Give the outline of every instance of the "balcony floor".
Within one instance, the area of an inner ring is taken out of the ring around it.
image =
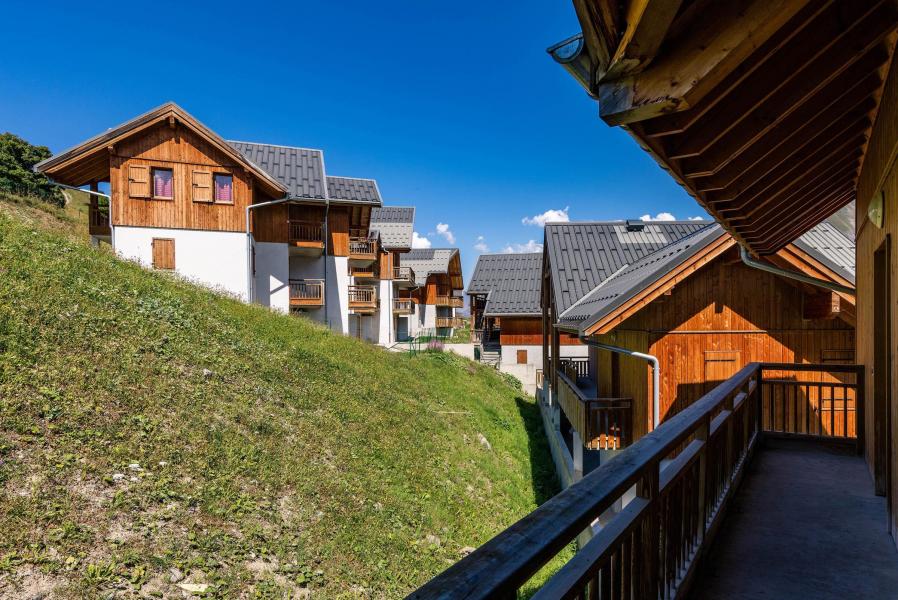
[[[856,598],[898,598],[898,552],[886,529],[885,498],[874,496],[872,480],[865,462],[850,451],[813,442],[767,439],[752,463],[692,588],[691,599],[757,599],[802,598],[814,600]]]

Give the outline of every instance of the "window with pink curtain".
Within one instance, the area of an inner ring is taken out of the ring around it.
[[[232,176],[227,174],[215,174],[214,179],[214,202],[230,203],[233,202],[233,193],[232,195],[233,185]]]
[[[157,198],[173,198],[173,171],[170,169],[156,168],[153,171],[153,196]]]

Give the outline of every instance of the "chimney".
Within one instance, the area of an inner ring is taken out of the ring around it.
[[[626,222],[627,231],[632,232],[638,232],[643,231],[645,226],[645,222],[641,220],[628,219]]]

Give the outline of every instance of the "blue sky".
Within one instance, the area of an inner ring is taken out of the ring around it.
[[[386,203],[417,206],[416,231],[436,247],[459,246],[467,279],[481,250],[523,249],[542,240],[542,228],[522,220],[565,208],[571,220],[634,218],[666,212],[682,219],[706,214],[624,131],[607,127],[598,119],[596,103],[545,53],[545,48],[579,30],[570,1],[538,0],[440,3],[423,1],[393,2],[319,1],[275,4],[214,2],[174,3],[80,3],[76,10],[54,2],[41,2],[37,18],[33,3],[4,2],[4,21],[29,25],[5,30],[0,42],[5,59],[0,64],[0,127],[57,152],[168,100],[174,100],[225,138],[323,148],[329,174],[376,178]]]

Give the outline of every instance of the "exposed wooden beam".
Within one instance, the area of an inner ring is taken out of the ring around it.
[[[771,236],[760,236],[750,241],[760,254],[774,252],[786,244],[792,241],[810,229],[821,221],[826,219],[855,198],[854,187],[853,183],[836,193],[830,195],[828,200],[820,203],[817,208],[792,220],[790,226],[777,228],[777,235]]]
[[[574,8],[581,26],[587,50],[600,72],[604,72],[608,66],[617,43],[615,27],[616,15],[614,6],[606,2],[596,2],[592,0],[573,0]]]
[[[740,212],[747,211],[751,207],[761,206],[766,199],[773,199],[820,165],[830,166],[834,160],[839,160],[856,150],[859,154],[866,137],[854,131],[847,131],[827,144],[818,146],[817,150],[809,152],[803,159],[793,161],[790,166],[777,170],[774,175],[757,181],[752,187],[742,190],[725,191],[706,194],[706,201],[713,204],[723,213],[735,211]]]
[[[878,73],[872,74],[887,58],[887,54],[876,51],[871,51],[851,69],[845,70],[837,77],[783,118],[779,118],[779,111],[774,107],[770,107],[771,114],[766,116],[758,115],[750,122],[759,128],[755,132],[746,128],[742,131],[743,139],[737,140],[734,133],[726,140],[718,143],[700,156],[680,161],[681,168],[688,178],[714,175],[743,154],[750,154],[754,147],[769,151],[775,141],[794,135],[822,112],[832,105],[849,110],[855,98],[846,94],[846,90],[853,90],[857,84],[860,90],[866,89],[866,85],[859,85],[861,79],[871,78],[868,83],[879,80]],[[838,114],[834,118],[842,115]]]
[[[630,0],[625,17],[625,30],[605,75],[606,79],[614,79],[628,73],[636,72],[642,69],[653,59],[678,11],[682,0]]]
[[[809,0],[752,0],[743,2],[716,2],[684,33],[679,44],[640,73],[599,85],[600,116],[609,124],[617,125],[639,121],[666,113],[688,109],[713,89],[807,4]]]
[[[890,29],[889,18],[896,15],[895,7],[875,3],[859,2],[840,2],[824,13],[781,49],[775,59],[768,60],[762,69],[756,71],[703,116],[700,122],[688,130],[690,135],[677,137],[682,141],[668,150],[668,155],[674,159],[698,155],[722,138],[730,139],[729,131],[741,128],[745,133],[736,139],[745,139],[748,135],[747,130],[757,130],[767,124],[770,114],[764,114],[765,105],[778,107],[775,116],[781,119],[814,94],[882,39]]]

